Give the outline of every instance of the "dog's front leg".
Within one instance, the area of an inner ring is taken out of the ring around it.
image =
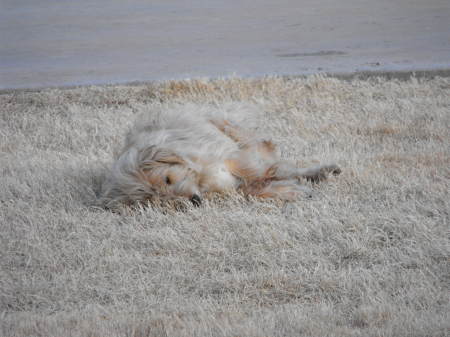
[[[319,165],[307,168],[297,168],[292,164],[288,162],[279,162],[271,168],[273,172],[274,177],[281,179],[306,179],[313,182],[317,182],[321,181],[326,180],[330,173],[337,175],[341,173],[341,169],[335,164],[331,164]]]
[[[289,201],[293,201],[298,199],[302,195],[309,198],[312,197],[313,193],[311,189],[305,186],[301,185],[300,186],[296,180],[276,180],[267,182],[261,181],[255,181],[245,186],[241,187],[244,193],[248,195],[252,195],[261,198],[278,199]]]

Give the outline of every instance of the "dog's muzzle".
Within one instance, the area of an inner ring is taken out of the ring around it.
[[[190,201],[191,201],[193,205],[197,207],[201,205],[202,201],[199,195],[195,194],[191,197]]]

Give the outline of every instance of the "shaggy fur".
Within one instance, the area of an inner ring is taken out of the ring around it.
[[[109,208],[113,208],[122,203],[131,204],[155,199],[188,198],[196,206],[201,205],[202,197],[212,192],[222,193],[237,189],[248,195],[265,198],[277,198],[285,200],[295,200],[302,191],[310,194],[309,188],[299,183],[303,179],[317,182],[325,179],[329,173],[338,174],[342,171],[336,164],[319,165],[308,168],[298,168],[292,163],[281,160],[276,147],[269,137],[261,137],[220,116],[206,113],[193,115],[184,113],[180,108],[166,113],[153,112],[153,118],[139,121],[127,137],[125,146],[119,155],[105,184],[102,201],[103,205]]]

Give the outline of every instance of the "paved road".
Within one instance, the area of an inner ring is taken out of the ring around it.
[[[405,70],[450,68],[450,0],[190,0],[0,0],[0,89],[107,83],[237,75],[242,76],[259,76],[269,74],[306,74],[318,72],[352,72],[362,70]]]

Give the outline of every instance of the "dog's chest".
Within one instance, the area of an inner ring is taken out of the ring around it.
[[[236,178],[232,175],[223,162],[222,164],[217,166],[215,174],[218,182],[218,183],[226,188],[234,188],[237,182]]]
[[[231,174],[224,162],[220,163],[216,163],[208,165],[205,169],[203,173],[203,177],[202,181],[205,189],[209,191],[217,191],[217,192],[229,190],[234,189],[238,186],[239,182],[237,178]]]

